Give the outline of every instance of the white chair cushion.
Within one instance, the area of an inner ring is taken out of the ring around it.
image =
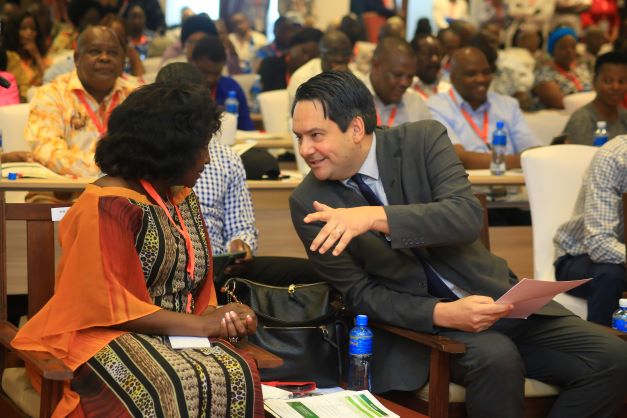
[[[39,418],[39,412],[41,400],[39,393],[33,387],[24,367],[10,368],[5,369],[2,378],[1,385],[4,392],[21,410],[29,416],[35,418]]]
[[[555,386],[547,384],[537,380],[527,378],[525,381],[525,397],[529,398],[536,397],[553,396],[559,394],[559,388]],[[448,402],[451,403],[465,402],[465,387],[453,383],[449,383],[449,398]],[[419,398],[427,402],[429,398],[429,385],[428,383],[418,391]]]

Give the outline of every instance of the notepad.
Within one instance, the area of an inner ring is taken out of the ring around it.
[[[15,173],[24,178],[54,179],[66,178],[65,177],[52,171],[38,163],[21,162],[9,163],[2,162],[2,177],[7,178],[9,173]]]
[[[207,348],[211,347],[211,343],[207,337],[180,336],[169,336],[170,343],[173,349],[199,348]]]

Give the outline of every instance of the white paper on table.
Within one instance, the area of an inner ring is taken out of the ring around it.
[[[581,285],[592,279],[585,279],[566,281],[550,281],[536,280],[524,278],[497,300],[496,303],[503,304],[511,303],[515,306],[505,318],[521,318],[525,319],[530,315],[534,313],[544,306],[558,294],[562,293]]]
[[[289,399],[293,396],[292,392],[272,386],[262,384],[262,394],[264,400],[275,399]]]
[[[57,207],[55,208],[51,208],[51,219],[53,222],[57,222],[62,220],[66,213],[69,211],[70,207]]]
[[[265,409],[277,417],[284,418],[301,418],[311,416],[316,416],[319,418],[360,418],[383,417],[398,418],[398,415],[394,413],[381,404],[374,396],[367,391],[354,392],[352,391],[343,391],[324,395],[298,398],[289,400],[280,400],[276,399],[264,400]]]
[[[180,336],[169,336],[170,343],[173,349],[198,348],[207,348],[211,347],[210,340],[206,337]]]

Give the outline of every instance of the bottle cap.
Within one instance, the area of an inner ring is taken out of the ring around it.
[[[606,121],[597,121],[597,128],[606,128],[607,124]]]
[[[367,315],[357,315],[355,320],[355,324],[358,326],[366,326],[368,323],[368,319]]]
[[[228,93],[228,97],[231,98],[236,98],[236,91],[234,90],[230,90]]]
[[[17,173],[13,172],[9,172],[7,176],[7,179],[10,180],[16,180],[17,178]]]
[[[623,298],[619,299],[619,306],[622,308],[627,308],[627,298]]]
[[[496,125],[497,129],[503,129],[504,127],[504,122],[500,120],[496,122]]]

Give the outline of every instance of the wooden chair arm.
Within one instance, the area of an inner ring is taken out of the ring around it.
[[[17,327],[6,321],[0,321],[0,344],[17,355],[20,359],[34,367],[34,370],[45,379],[56,381],[72,380],[73,376],[73,372],[60,360],[50,354],[45,352],[27,351],[13,348],[10,343],[17,333]]]
[[[380,329],[413,341],[441,352],[452,354],[458,354],[466,352],[465,344],[451,339],[445,336],[435,335],[419,332],[382,323],[372,322],[370,326],[376,329]]]
[[[263,369],[270,369],[279,367],[283,365],[283,360],[279,357],[252,343],[246,340],[240,340],[235,344],[237,348],[241,349],[255,359],[257,363],[258,368]]]

